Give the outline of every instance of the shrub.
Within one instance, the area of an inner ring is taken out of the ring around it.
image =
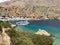
[[[32,38],[29,38],[22,33],[19,32],[13,29],[10,30],[6,32],[8,33],[8,34],[11,38],[11,45],[34,45],[31,39]]]
[[[7,34],[11,37],[11,45],[52,45],[53,43],[53,39],[51,37],[43,36],[45,35],[40,36],[42,35],[37,35],[29,33],[17,31],[17,30],[12,29],[8,31],[7,30]]]
[[[50,37],[49,37],[42,35],[43,36],[39,35],[36,35],[31,33],[25,32],[21,32],[18,30],[15,29],[17,28],[9,28],[11,29],[5,32],[10,36],[11,40],[11,45],[52,45],[53,43],[53,39]],[[10,22],[0,22],[0,30],[3,30],[1,29],[4,25],[4,27],[8,27],[12,26],[8,23]]]

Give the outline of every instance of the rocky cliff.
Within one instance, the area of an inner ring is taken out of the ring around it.
[[[0,33],[0,45],[10,45],[10,38],[6,33],[2,33],[1,35]]]
[[[5,29],[5,28],[2,28],[2,30],[0,29],[0,45],[10,45],[11,41],[10,41],[10,38],[7,33],[5,32],[7,30],[7,28]],[[1,28],[1,27],[0,27]]]
[[[1,3],[0,4],[0,15],[3,16],[17,16],[20,17],[18,16],[22,17],[21,16],[25,17],[29,17],[39,19],[49,18],[50,19],[55,19],[60,18],[60,0],[12,0],[7,2]],[[32,15],[32,16],[31,17],[31,15]]]

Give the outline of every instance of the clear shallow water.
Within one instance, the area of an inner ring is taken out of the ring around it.
[[[43,29],[47,31],[53,35],[57,37],[54,38],[55,45],[60,45],[60,28],[56,27],[49,26],[43,25],[37,26],[39,25],[27,25],[25,26],[18,26],[18,29],[23,32],[29,32],[34,33],[38,31],[39,29]]]
[[[43,20],[41,21],[28,21],[31,23],[29,25],[19,26],[17,26],[17,29],[23,32],[27,32],[36,33],[39,29],[43,29],[50,33],[51,34],[55,36],[54,41],[55,45],[60,45],[60,20]]]

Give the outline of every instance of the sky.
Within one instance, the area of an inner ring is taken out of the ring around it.
[[[0,3],[7,1],[8,0],[0,0]]]

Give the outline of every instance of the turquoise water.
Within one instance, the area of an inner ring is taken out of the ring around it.
[[[48,32],[54,36],[55,36],[54,39],[54,44],[56,45],[60,45],[60,20],[31,20],[28,22],[31,22],[27,25],[20,26],[22,25],[18,26],[17,25],[17,29],[21,31],[22,32],[26,32],[35,33],[40,29],[46,30]],[[12,21],[10,22],[15,24],[16,22],[20,22],[18,21]]]
[[[36,33],[39,29],[43,29],[50,33],[51,34],[55,36],[54,41],[55,45],[60,45],[60,28],[58,27],[51,26],[43,25],[33,25],[29,24],[31,25],[19,26],[17,26],[18,29],[23,32],[27,32]]]

